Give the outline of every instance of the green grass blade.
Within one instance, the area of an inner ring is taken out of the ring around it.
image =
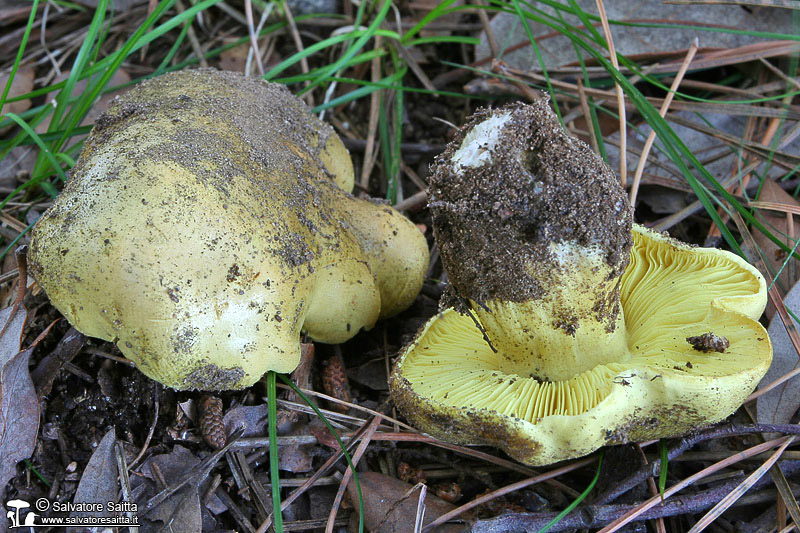
[[[66,181],[66,175],[63,169],[50,149],[42,140],[36,132],[24,121],[18,116],[18,115],[9,112],[5,115],[16,123],[36,144],[39,148],[41,153],[50,163],[50,164],[62,181]],[[38,175],[37,174],[33,174],[34,178]]]
[[[541,69],[542,69],[542,74],[545,78],[551,101],[559,122],[563,127],[563,122],[560,110],[555,97],[555,93],[549,77],[541,51],[531,31],[527,18],[523,13],[518,1],[519,0],[513,0],[513,5],[516,13],[523,25],[527,36],[535,53]]]
[[[0,254],[0,260],[2,260],[8,253],[10,251],[15,247],[22,237],[26,235],[31,228],[33,227],[34,223],[31,223],[18,235],[14,238],[11,242]]]
[[[385,0],[378,11],[365,32],[359,37],[338,60],[324,68],[315,81],[313,81],[298,94],[301,95],[309,91],[318,85],[326,81],[328,77],[338,72],[353,56],[357,54],[370,39],[378,32],[392,5],[392,0]],[[398,39],[401,37],[395,34]]]
[[[77,126],[80,121],[86,114],[91,106],[98,97],[103,89],[125,59],[132,53],[142,40],[148,28],[155,23],[168,8],[173,4],[175,0],[167,0],[160,3],[156,8],[130,37],[119,51],[113,57],[113,59],[92,90],[88,91],[88,95],[81,102],[78,110],[65,128],[70,133],[72,129]],[[66,138],[66,133],[62,140],[62,145]],[[190,12],[188,8],[185,13]]]
[[[272,494],[273,510],[273,527],[276,532],[282,533],[283,529],[281,505],[279,465],[279,461],[277,439],[277,403],[276,380],[276,372],[270,371],[267,375],[268,409],[268,426],[269,448],[270,474]]]
[[[585,490],[566,508],[538,532],[539,533],[544,533],[547,531],[560,521],[577,507],[589,494],[596,484],[599,478],[601,470],[604,452],[602,449],[599,453],[597,468],[594,476],[592,480]]]
[[[362,37],[368,34],[366,30],[356,30],[347,34],[335,35],[305,48],[301,51],[297,52],[276,65],[266,73],[264,74],[263,79],[273,81],[276,76],[288,68],[299,62],[301,59],[306,58],[320,51],[340,43],[349,41],[356,37]],[[397,38],[397,33],[385,30],[375,31],[373,35],[380,35],[389,38]],[[328,67],[318,69],[317,74],[317,78],[324,77],[329,69]],[[353,57],[351,56],[348,61]]]
[[[30,34],[32,30],[37,12],[38,4],[39,0],[33,0],[31,11],[24,34],[17,52],[16,57],[9,75],[9,78],[3,91],[2,96],[0,96],[0,111],[4,107],[18,68],[24,54]]]
[[[395,89],[400,90],[394,83],[403,77],[407,71],[404,69],[384,78],[378,82],[368,82],[363,86],[340,96],[325,103],[314,107],[311,111],[315,114],[328,109],[342,105],[349,102],[366,96],[377,90],[384,89]]]
[[[352,472],[352,477],[357,489],[359,504],[359,533],[364,533],[364,511],[362,491],[356,470],[345,445],[336,431],[324,415],[314,403],[290,380],[285,376],[279,373],[278,377],[299,396],[300,396],[303,400],[315,413],[326,426],[339,445],[345,459]]]
[[[62,126],[62,118],[70,107],[68,103],[72,96],[76,85],[87,65],[98,35],[104,21],[108,0],[100,0],[88,28],[86,36],[77,54],[64,85],[56,97],[56,105],[48,129],[48,133]],[[53,149],[57,152],[67,137],[65,136],[54,144]]]
[[[164,72],[167,67],[183,43],[188,33],[191,24],[187,22],[181,29],[178,37],[173,44],[171,48],[153,74],[158,75]]]
[[[439,17],[458,10],[462,8],[461,6],[454,8],[449,8],[458,0],[447,0],[443,2],[439,2],[437,6],[429,12],[413,27],[406,32],[402,37],[401,42],[403,45],[407,45],[413,36],[420,32],[422,30],[435,19]],[[462,6],[465,8],[475,6]]]

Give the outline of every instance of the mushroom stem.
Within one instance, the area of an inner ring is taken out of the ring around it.
[[[602,364],[625,361],[630,358],[622,309],[620,307],[614,321],[609,323],[597,317],[596,301],[612,302],[612,307],[619,302],[618,278],[606,279],[607,265],[598,256],[577,252],[568,256],[561,256],[554,266],[561,272],[554,276],[554,290],[545,298],[523,302],[513,302],[498,300],[489,301],[483,306],[472,303],[471,307],[500,356],[500,368],[504,373],[536,378],[541,381],[563,381]]]

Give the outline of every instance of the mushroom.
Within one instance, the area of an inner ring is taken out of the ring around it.
[[[19,519],[20,510],[30,507],[30,505],[27,501],[19,499],[13,499],[6,502],[6,506],[14,510],[7,512],[7,517],[11,522],[11,526],[12,528],[21,526]]]
[[[427,268],[427,243],[411,222],[384,203],[352,197],[353,169],[347,150],[331,127],[316,118],[283,86],[208,68],[172,73],[142,83],[120,98],[96,124],[62,193],[33,228],[30,261],[33,275],[58,310],[83,334],[111,341],[148,376],[175,389],[239,389],[254,383],[266,371],[290,372],[299,363],[301,331],[320,342],[339,343],[408,307],[417,295]]]
[[[583,143],[564,133],[545,99],[529,105],[511,105],[494,111],[480,110],[438,158],[431,176],[429,199],[435,235],[449,281],[450,307],[431,319],[398,358],[391,377],[391,393],[398,408],[414,425],[445,441],[495,445],[523,463],[543,465],[587,454],[604,445],[676,436],[723,419],[737,409],[769,367],[772,351],[767,333],[757,320],[766,305],[765,281],[758,271],[738,256],[716,249],[694,248],[632,223],[632,211],[611,169]]]

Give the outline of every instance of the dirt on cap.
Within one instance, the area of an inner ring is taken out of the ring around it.
[[[517,302],[540,298],[546,293],[548,280],[558,264],[548,247],[551,243],[574,242],[587,247],[598,246],[611,270],[610,279],[621,275],[627,265],[632,244],[632,210],[614,172],[584,143],[568,135],[560,125],[545,97],[531,105],[513,104],[495,110],[481,109],[465,125],[435,162],[430,180],[429,203],[433,217],[433,227],[445,268],[458,295],[482,303],[496,299]],[[511,112],[492,154],[492,163],[474,167],[458,167],[451,160],[469,131],[492,115]]]

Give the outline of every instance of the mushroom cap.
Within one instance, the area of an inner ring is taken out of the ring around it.
[[[736,255],[716,249],[694,248],[639,226],[634,226],[630,262],[622,275],[621,300],[626,329],[626,353],[620,355],[620,362],[601,364],[570,379],[548,382],[501,371],[503,354],[492,352],[472,318],[449,309],[431,319],[397,360],[390,382],[393,400],[411,423],[436,437],[453,442],[494,445],[526,464],[543,465],[587,454],[604,445],[677,436],[723,419],[736,410],[769,368],[773,351],[766,331],[757,320],[766,305],[766,282],[758,271]],[[696,339],[722,339],[721,352]]]
[[[427,265],[427,243],[415,226],[390,207],[354,198],[348,192],[353,184],[353,168],[346,150],[337,135],[282,86],[211,68],[172,73],[144,82],[119,99],[96,124],[61,195],[33,228],[30,260],[32,273],[53,303],[83,334],[111,341],[147,375],[173,388],[211,390],[243,388],[255,382],[265,371],[291,372],[300,358],[299,335],[304,331],[320,342],[342,342],[386,316],[409,306],[419,292]]]
[[[18,499],[13,499],[6,502],[7,506],[15,508],[25,508],[30,507],[30,503],[26,501]]]

